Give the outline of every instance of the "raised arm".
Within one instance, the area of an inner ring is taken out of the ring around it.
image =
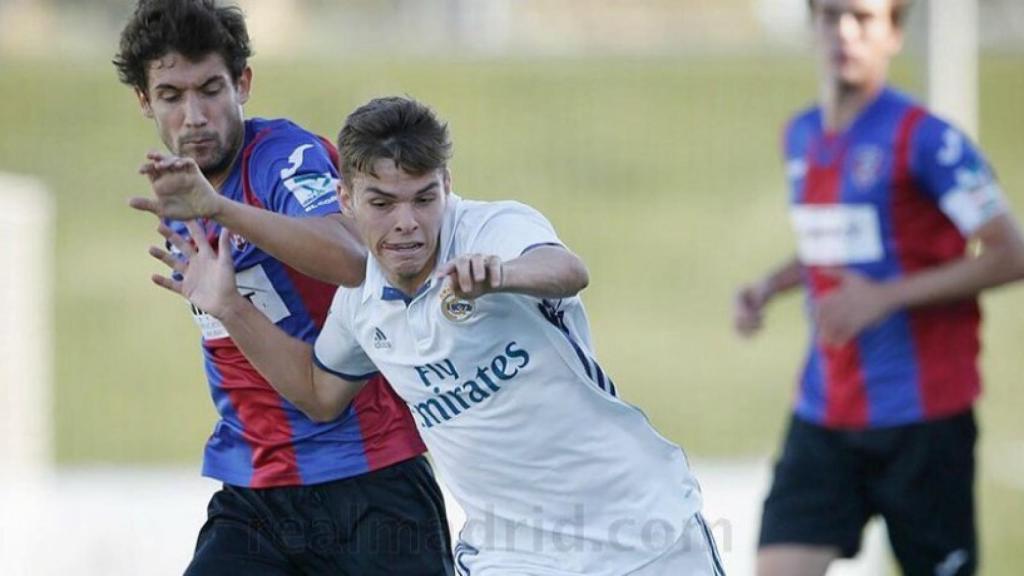
[[[287,334],[276,326],[243,296],[237,290],[231,257],[230,232],[222,228],[217,252],[210,246],[196,222],[188,221],[187,225],[195,246],[163,225],[159,229],[160,233],[181,252],[184,258],[180,259],[157,247],[150,247],[150,254],[182,276],[181,281],[155,274],[152,279],[158,285],[183,296],[196,306],[218,319],[224,326],[232,339],[250,362],[276,390],[314,421],[330,421],[342,414],[366,381],[350,381],[320,369],[312,362],[312,346]]]
[[[138,210],[150,212],[162,218],[184,221],[199,218],[210,219],[242,236],[272,256],[304,274],[331,284],[353,286],[361,284],[365,271],[366,251],[350,227],[349,219],[338,214],[300,218],[292,217],[238,202],[220,195],[203,175],[192,159],[167,156],[153,152],[139,170],[150,179],[154,194],[152,198],[135,197],[130,200],[130,206]]]
[[[585,265],[579,257],[561,245],[542,245],[529,250],[517,258],[506,261],[495,255],[473,254],[459,256],[440,267],[439,276],[449,282],[457,295],[469,299],[477,298],[485,294],[503,292],[524,294],[540,298],[564,298],[575,296],[589,284],[589,275]]]

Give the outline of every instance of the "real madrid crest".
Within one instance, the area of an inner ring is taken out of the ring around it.
[[[449,286],[445,286],[440,293],[441,310],[444,316],[449,320],[456,323],[466,321],[472,314],[475,307],[473,301],[463,299],[459,298]]]

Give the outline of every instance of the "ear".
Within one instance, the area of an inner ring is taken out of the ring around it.
[[[338,184],[336,185],[336,189],[340,204],[344,213],[350,216],[353,214],[353,209],[354,203],[351,190],[347,182],[339,180]]]
[[[901,52],[904,46],[905,34],[901,27],[896,27],[893,32],[891,47],[891,54],[894,56]]]
[[[138,100],[143,116],[149,119],[153,119],[154,117],[153,111],[148,97],[146,93],[138,88],[135,88],[134,91]]]
[[[250,95],[253,73],[250,66],[246,66],[238,80],[237,91],[238,89],[239,100],[241,104],[245,104],[249,100]]]
[[[444,192],[446,195],[451,193],[452,181],[451,173],[450,169],[446,166],[443,170],[443,182]]]

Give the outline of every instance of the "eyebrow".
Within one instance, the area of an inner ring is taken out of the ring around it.
[[[215,75],[205,80],[199,87],[200,90],[208,87],[215,82],[219,82],[223,83],[224,81],[223,77],[219,75]],[[161,83],[153,88],[154,91],[167,90],[171,90],[180,92],[184,89],[178,86],[166,83]]]
[[[367,192],[373,193],[390,198],[396,198],[398,195],[388,192],[387,192],[375,187],[369,187],[364,190]],[[429,192],[438,187],[438,183],[434,181],[414,193],[414,196],[416,196]]]

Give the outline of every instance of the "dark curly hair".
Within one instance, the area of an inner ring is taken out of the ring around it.
[[[199,61],[209,54],[217,53],[222,56],[234,82],[240,78],[252,53],[243,13],[237,6],[220,6],[213,0],[139,0],[133,15],[121,33],[118,53],[113,60],[121,82],[146,93],[148,85],[147,69],[151,62],[171,52],[178,52],[191,61]]]
[[[344,181],[351,182],[356,172],[376,176],[373,170],[373,164],[380,159],[394,160],[395,165],[410,175],[419,176],[446,166],[452,154],[452,146],[447,125],[439,120],[430,108],[414,99],[403,97],[384,97],[374,99],[356,109],[347,118],[338,138],[338,150],[342,160],[340,168]]]

